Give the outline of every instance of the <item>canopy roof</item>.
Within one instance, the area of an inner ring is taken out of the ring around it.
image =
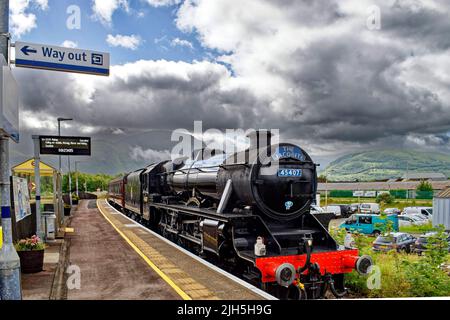
[[[33,176],[34,174],[35,167],[35,163],[34,158],[33,158],[19,164],[12,168],[13,174],[25,174]],[[56,171],[56,169],[45,163],[41,161],[40,162],[39,167],[41,176],[53,176],[53,175]]]

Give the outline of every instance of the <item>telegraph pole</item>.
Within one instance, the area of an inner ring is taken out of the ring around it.
[[[20,260],[14,247],[12,241],[12,228],[10,200],[10,179],[9,156],[9,138],[2,135],[0,138],[0,176],[1,212],[3,239],[3,245],[0,254],[0,300],[21,300]],[[0,0],[0,50],[9,65],[9,0]],[[8,94],[6,91],[2,94]]]

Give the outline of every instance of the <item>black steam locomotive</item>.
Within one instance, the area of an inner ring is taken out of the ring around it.
[[[345,294],[343,275],[355,269],[366,274],[372,263],[369,256],[358,257],[358,250],[341,250],[316,215],[310,213],[310,208],[315,200],[317,184],[316,166],[308,154],[298,146],[287,143],[271,145],[269,132],[258,131],[250,136],[251,144],[247,150],[229,155],[211,150],[202,150],[191,159],[159,162],[116,179],[109,184],[109,201],[125,213],[158,232],[165,237],[211,260],[218,265],[280,298],[298,299],[323,297],[328,288],[338,298]]]

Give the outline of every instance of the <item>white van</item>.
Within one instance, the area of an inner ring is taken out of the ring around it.
[[[326,212],[330,212],[334,213],[336,217],[341,217],[342,213],[341,212],[341,208],[340,206],[330,205],[324,208]]]
[[[367,213],[380,214],[380,207],[378,203],[362,203],[359,207],[360,212],[363,213]]]
[[[415,214],[419,214],[425,217],[429,220],[432,221],[433,209],[432,207],[405,207],[402,214],[407,215]]]

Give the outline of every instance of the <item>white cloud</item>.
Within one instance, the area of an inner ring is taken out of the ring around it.
[[[112,17],[115,11],[119,9],[124,9],[127,13],[129,10],[129,4],[127,0],[93,0],[92,9],[94,13],[94,18],[95,18],[105,25],[112,25]]]
[[[178,38],[174,38],[171,42],[171,46],[175,47],[176,46],[186,47],[192,50],[193,48],[194,50],[193,44],[187,40],[182,39]]]
[[[170,6],[181,3],[182,0],[146,0],[147,3],[152,6],[155,7]]]
[[[78,46],[79,45],[75,42],[70,40],[66,40],[60,45],[67,48],[77,48]]]
[[[10,2],[10,26],[12,35],[18,38],[36,28],[37,26],[36,19],[36,15],[28,11],[33,4],[37,9],[44,10],[48,9],[48,0],[15,0]]]
[[[110,34],[109,33],[106,40],[109,45],[115,47],[122,47],[133,50],[136,50],[142,42],[140,36],[136,35],[130,35],[130,36],[118,34],[114,36]]]

